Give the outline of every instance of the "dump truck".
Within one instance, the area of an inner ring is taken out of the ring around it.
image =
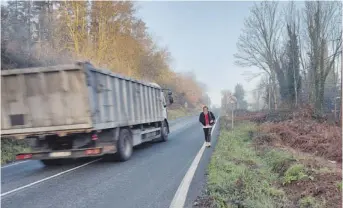
[[[134,146],[151,141],[167,141],[170,132],[167,114],[167,106],[173,103],[172,91],[163,89],[157,83],[147,83],[116,74],[108,70],[98,69],[88,62],[79,62],[74,64],[32,68],[4,70],[1,74],[1,106],[2,110],[1,117],[1,138],[7,138],[22,139],[26,140],[32,151],[15,155],[17,160],[39,160],[46,165],[55,165],[67,160],[86,157],[96,157],[105,155],[109,159],[125,161],[131,157]]]

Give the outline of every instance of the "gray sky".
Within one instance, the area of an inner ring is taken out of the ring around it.
[[[162,46],[167,46],[173,58],[172,66],[174,70],[178,72],[187,71],[192,71],[196,74],[197,79],[205,83],[209,88],[208,92],[214,104],[220,104],[221,97],[220,92],[223,89],[229,89],[233,90],[236,83],[242,83],[247,93],[246,99],[251,101],[251,95],[250,91],[256,88],[257,79],[249,83],[245,81],[243,74],[245,71],[260,72],[257,68],[243,68],[235,65],[233,54],[237,52],[236,44],[241,30],[244,25],[244,18],[249,17],[249,9],[254,2],[241,1],[239,2],[180,2],[176,1],[172,2],[151,2],[137,2],[139,6],[138,15],[146,22],[149,29],[155,40]]]

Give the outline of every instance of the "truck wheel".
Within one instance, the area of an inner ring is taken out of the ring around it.
[[[131,156],[133,151],[133,147],[131,133],[126,129],[122,129],[120,132],[119,138],[117,142],[117,156],[120,161],[127,161]]]
[[[165,121],[163,121],[161,127],[161,136],[160,141],[164,142],[168,140],[168,136],[169,132],[168,127]]]

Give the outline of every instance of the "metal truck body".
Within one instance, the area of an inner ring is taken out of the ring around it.
[[[156,84],[145,83],[115,74],[107,70],[101,70],[94,68],[91,64],[80,63],[73,65],[64,65],[48,67],[17,69],[2,71],[1,77],[2,81],[2,98],[1,131],[2,137],[14,137],[18,139],[26,139],[30,141],[30,145],[34,151],[28,154],[18,154],[16,159],[38,159],[45,161],[52,159],[86,157],[117,153],[122,160],[127,160],[131,155],[131,149],[125,157],[120,146],[122,137],[129,142],[129,149],[144,142],[157,139],[166,140],[169,130],[167,115],[167,105],[163,89]],[[169,103],[172,103],[171,93],[168,93]]]

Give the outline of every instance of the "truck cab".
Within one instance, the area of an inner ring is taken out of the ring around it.
[[[163,89],[165,90],[161,91],[161,95],[160,96],[162,100],[160,101],[162,101],[163,111],[163,118],[167,120],[168,118],[168,114],[167,109],[169,104],[170,105],[174,102],[172,94],[172,91],[168,89]],[[149,83],[152,85],[156,86],[157,87],[161,87],[156,83]],[[168,101],[170,103],[167,103],[166,96],[167,94]],[[167,90],[167,93],[166,92]]]

